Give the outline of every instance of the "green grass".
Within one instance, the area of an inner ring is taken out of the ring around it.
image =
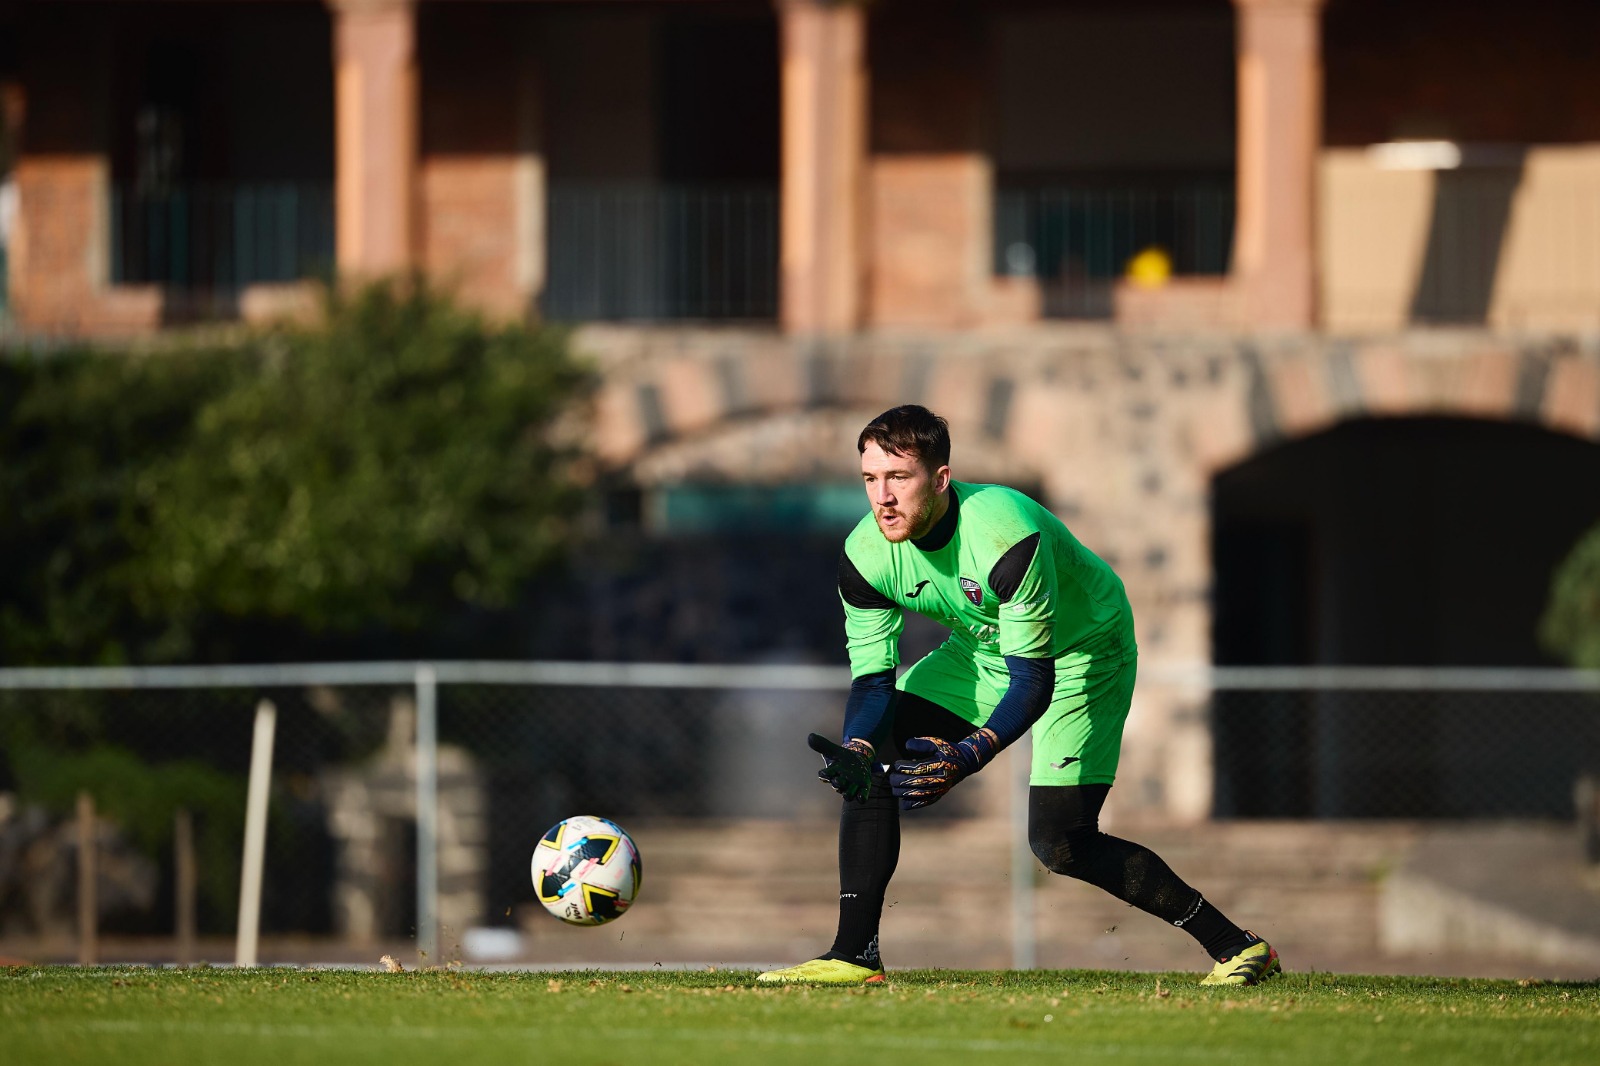
[[[1535,982],[1291,974],[1251,989],[1202,989],[1193,975],[1078,971],[900,971],[883,987],[843,989],[757,988],[750,971],[502,973],[444,970],[392,974],[355,971],[24,967],[0,971],[0,1063],[113,1063],[117,1066],[187,1063],[288,1066],[295,1063],[557,1063],[565,1065],[756,1062],[762,1065],[851,1066],[903,1055],[903,1062],[1172,1062],[1273,1061],[1305,1066],[1370,1062],[1594,1064],[1600,1061],[1600,982]]]

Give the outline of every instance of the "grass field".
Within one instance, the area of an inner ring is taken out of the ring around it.
[[[902,971],[881,987],[847,989],[757,988],[751,971],[500,973],[442,970],[390,974],[360,971],[22,967],[0,970],[0,1064],[221,1064],[365,1063],[560,1063],[568,1065],[757,1062],[763,1065],[850,1066],[887,1057],[916,1064],[972,1061],[1291,1062],[1301,1066],[1371,1062],[1588,1064],[1600,1063],[1600,982],[1540,982],[1291,974],[1254,989],[1202,989],[1194,975],[1083,971]]]

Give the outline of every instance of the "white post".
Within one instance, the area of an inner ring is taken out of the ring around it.
[[[276,707],[271,701],[263,699],[259,703],[256,712],[248,786],[244,850],[242,866],[235,966],[252,967],[257,966],[261,889],[264,866],[264,851],[275,727]]]
[[[1012,836],[1011,867],[1012,923],[1012,969],[1030,970],[1036,966],[1035,895],[1035,860],[1028,838],[1028,797],[1031,766],[1031,737],[1026,735],[1011,745],[1008,753],[1011,762],[1010,785],[1010,809]]]
[[[420,959],[425,964],[437,965],[439,940],[437,842],[438,809],[437,783],[438,761],[437,712],[437,677],[433,665],[422,663],[416,667],[415,680],[417,716],[416,735],[416,769],[417,943]]]

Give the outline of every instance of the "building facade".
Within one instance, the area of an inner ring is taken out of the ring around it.
[[[1592,60],[1598,17],[1583,3],[1447,5],[1428,0],[1155,0],[1127,5],[1078,0],[588,0],[239,0],[209,3],[7,1],[0,11],[12,48],[0,67],[18,211],[9,245],[11,314],[28,333],[122,333],[217,314],[267,315],[303,275],[427,269],[491,312],[568,319],[770,319],[791,335],[1019,325],[1060,317],[1247,330],[1378,329],[1443,321],[1521,328],[1593,329],[1600,295],[1600,227],[1588,205],[1600,183],[1600,89]],[[1128,261],[1147,248],[1164,254],[1155,278],[1128,279]]]
[[[952,419],[960,477],[1026,484],[1120,568],[1134,600],[1146,662],[1160,669],[1212,662],[1538,662],[1531,631],[1550,564],[1600,509],[1600,117],[1600,9],[1588,2],[1449,4],[1433,0],[547,0],[269,0],[72,3],[0,0],[0,83],[18,211],[9,246],[9,313],[23,332],[62,335],[134,334],[204,317],[271,317],[304,303],[306,277],[425,270],[492,315],[571,321],[605,373],[595,418],[595,447],[617,475],[653,499],[682,486],[848,484],[858,426],[891,403],[923,401]],[[1187,818],[1205,813],[1212,791],[1203,693],[1155,688],[1131,728],[1124,776],[1147,805]],[[1457,515],[1436,541],[1463,547],[1366,568],[1361,524],[1292,501],[1324,445],[1382,454],[1364,481],[1322,494],[1392,532]],[[1507,458],[1512,474],[1457,486],[1388,431],[1405,424],[1432,440],[1489,426],[1530,433],[1461,445]],[[1508,557],[1515,584],[1473,599],[1472,557]],[[1282,627],[1266,615],[1266,594],[1299,605]],[[1389,602],[1432,604],[1388,626]],[[1476,503],[1518,522],[1461,518]],[[1224,604],[1260,620],[1231,630]],[[1421,504],[1446,482],[1451,507]]]

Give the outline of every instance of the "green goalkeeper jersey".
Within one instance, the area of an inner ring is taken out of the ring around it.
[[[1122,582],[1111,567],[1082,545],[1056,516],[1020,492],[1004,486],[951,482],[948,513],[919,541],[887,542],[870,512],[847,538],[840,566],[840,594],[845,606],[847,646],[853,678],[892,669],[900,663],[898,643],[907,609],[928,617],[953,630],[946,647],[956,643],[976,657],[1000,663],[1007,656],[1056,659],[1057,673],[1081,673],[1092,662],[1122,662],[1135,656],[1132,616]]]

